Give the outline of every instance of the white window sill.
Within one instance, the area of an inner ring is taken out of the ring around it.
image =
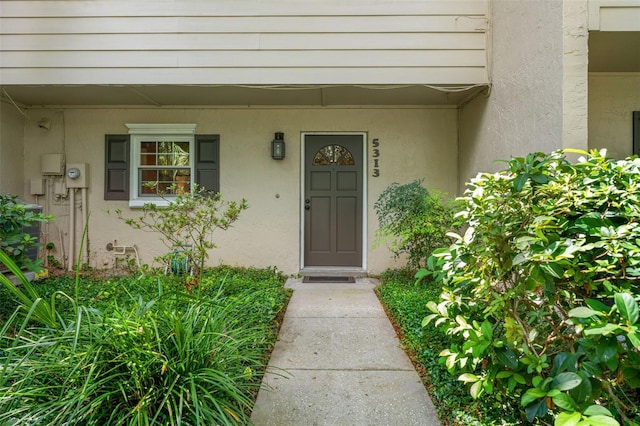
[[[135,199],[129,200],[129,208],[142,208],[146,204],[152,203],[159,207],[166,207],[170,205],[171,201],[165,199],[159,198],[155,198],[151,197],[149,198]]]

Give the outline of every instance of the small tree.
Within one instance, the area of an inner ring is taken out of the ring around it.
[[[27,252],[31,247],[37,247],[41,244],[38,238],[24,232],[24,229],[32,226],[39,222],[46,222],[52,220],[53,216],[47,215],[37,212],[28,210],[26,205],[21,202],[16,195],[5,194],[0,194],[0,249],[4,250],[12,260],[21,266],[33,271],[41,269],[40,265],[41,261],[40,259],[33,260],[28,257]]]
[[[612,161],[599,152],[580,152],[584,157],[575,165],[564,159],[564,150],[548,155],[537,153],[508,161],[508,169],[495,174],[481,174],[472,180],[461,202],[462,208],[457,217],[468,229],[450,248],[437,251],[429,262],[431,269],[420,271],[419,276],[442,280],[445,287],[441,302],[427,305],[433,313],[424,320],[425,326],[433,320],[451,336],[452,344],[440,354],[449,371],[459,374],[459,380],[469,383],[472,397],[490,394],[498,401],[520,405],[528,421],[553,420],[556,426],[637,424],[640,420],[640,323],[640,158]]]
[[[416,180],[410,183],[401,185],[395,182],[383,191],[374,205],[379,224],[379,228],[376,233],[376,246],[384,242],[396,258],[406,254],[410,268],[416,269],[424,265],[425,261],[435,249],[448,245],[452,241],[446,235],[452,228],[454,210],[450,201],[446,200],[441,194],[435,191],[430,191],[423,187],[421,180]]]
[[[213,233],[216,229],[227,230],[238,218],[240,213],[248,207],[246,200],[228,202],[222,200],[221,194],[208,191],[201,187],[194,185],[192,192],[175,191],[176,197],[168,198],[162,193],[162,198],[169,202],[169,206],[159,206],[154,203],[145,203],[142,208],[142,215],[134,218],[125,218],[120,210],[116,210],[117,216],[127,224],[135,229],[161,233],[160,239],[171,251],[160,259],[171,267],[176,270],[176,262],[184,266],[177,266],[178,272],[184,272],[188,269],[193,278],[185,278],[185,284],[189,287],[197,284],[202,269],[208,256],[208,250],[217,247],[213,241]]]

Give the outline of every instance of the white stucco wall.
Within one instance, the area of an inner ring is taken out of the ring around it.
[[[588,141],[588,6],[588,0],[563,0],[563,27],[562,39],[563,43],[562,96],[563,107],[562,116],[562,148],[568,148],[587,149]]]
[[[220,159],[221,192],[225,199],[235,200],[246,197],[250,206],[232,229],[214,235],[219,248],[211,251],[210,264],[222,263],[247,266],[275,266],[287,273],[298,273],[300,265],[300,212],[302,207],[300,189],[300,141],[302,131],[367,131],[369,142],[376,137],[380,143],[380,178],[371,177],[371,152],[368,153],[368,186],[365,190],[368,198],[367,265],[368,272],[379,272],[395,264],[385,248],[371,249],[377,224],[372,206],[382,190],[395,181],[405,183],[417,178],[425,178],[425,185],[454,194],[457,186],[457,110],[449,108],[374,108],[298,108],[187,108],[70,108],[62,111],[35,110],[31,113],[52,119],[52,130],[44,135],[38,130],[27,126],[25,170],[39,170],[40,155],[65,151],[67,162],[87,162],[90,168],[90,184],[88,206],[91,215],[89,229],[90,265],[99,268],[112,266],[113,256],[104,247],[115,239],[120,244],[137,246],[143,262],[151,264],[154,257],[167,252],[155,235],[133,230],[105,211],[120,208],[128,215],[135,214],[125,202],[103,201],[104,163],[104,134],[127,134],[125,123],[197,123],[197,134],[220,134]],[[56,244],[58,257],[68,245],[69,199],[57,199],[51,195],[51,182],[48,188],[49,195],[42,200],[49,212],[57,216],[59,220],[45,237]],[[285,132],[286,158],[282,161],[271,160],[269,152],[271,139],[276,131]],[[78,219],[76,227],[77,235],[81,234],[81,223]]]
[[[463,184],[480,171],[494,172],[504,166],[500,163],[495,163],[495,159],[508,159],[513,156],[521,156],[534,151],[550,151],[562,147],[563,103],[563,1],[495,0],[491,2],[490,30],[492,47],[490,53],[492,89],[489,97],[480,96],[460,109],[460,192]]]
[[[24,157],[23,142],[24,136],[25,118],[13,105],[0,101],[0,193],[10,193],[18,196],[24,199]]]
[[[589,79],[589,149],[596,149],[606,148],[609,156],[620,159],[632,155],[632,111],[640,111],[640,73],[612,74],[590,74]]]

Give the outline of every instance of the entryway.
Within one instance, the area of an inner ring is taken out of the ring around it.
[[[363,170],[365,133],[355,134],[303,134],[304,149],[303,220],[304,226],[303,267],[363,267],[363,197],[364,179]]]

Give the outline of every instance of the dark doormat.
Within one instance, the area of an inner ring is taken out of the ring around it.
[[[302,282],[305,283],[355,283],[355,277],[351,276],[304,276]]]

